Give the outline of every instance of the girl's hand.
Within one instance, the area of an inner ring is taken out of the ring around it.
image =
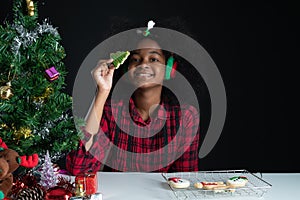
[[[113,59],[109,59],[107,60],[100,60],[95,68],[92,72],[92,75],[97,85],[99,91],[101,92],[108,91],[108,92],[111,90],[112,86],[112,80],[115,67],[111,64],[113,61]]]

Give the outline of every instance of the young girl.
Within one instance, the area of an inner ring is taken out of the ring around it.
[[[174,99],[163,85],[165,79],[169,79],[166,75],[166,65],[174,59],[171,53],[164,51],[161,47],[157,39],[151,36],[144,36],[138,41],[136,49],[130,52],[130,55],[124,64],[120,66],[119,72],[126,71],[125,76],[126,81],[131,83],[131,90],[127,91],[123,90],[124,93],[130,93],[130,99],[111,98],[115,69],[112,63],[113,59],[100,60],[92,73],[94,79],[97,85],[97,92],[90,111],[89,111],[85,127],[83,127],[84,137],[79,143],[79,148],[75,151],[70,152],[67,157],[67,170],[74,175],[87,171],[95,172],[100,170],[111,171],[167,172],[180,171],[198,171],[199,129],[199,114],[196,108],[188,104],[181,105]],[[133,91],[132,96],[130,91]]]

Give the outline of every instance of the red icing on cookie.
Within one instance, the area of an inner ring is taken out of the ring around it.
[[[176,183],[178,182],[180,178],[178,177],[172,177],[167,179],[169,180],[167,181],[172,181]]]
[[[204,185],[219,185],[217,183],[209,182],[201,182],[203,186]]]

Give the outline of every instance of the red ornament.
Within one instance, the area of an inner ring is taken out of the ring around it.
[[[48,200],[68,200],[73,196],[71,192],[64,188],[62,187],[56,186],[47,190],[46,197],[45,199]]]

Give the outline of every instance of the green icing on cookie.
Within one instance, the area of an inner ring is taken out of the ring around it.
[[[234,180],[238,179],[238,177],[232,177],[228,180]]]
[[[233,177],[228,180],[230,180],[234,181],[239,179],[248,180],[247,177],[243,176],[235,176],[237,177]]]
[[[117,51],[116,53],[112,53],[110,54],[110,58],[114,59],[113,60],[113,64],[116,69],[118,69],[120,65],[122,65],[128,57],[130,54],[130,52],[128,51]]]

